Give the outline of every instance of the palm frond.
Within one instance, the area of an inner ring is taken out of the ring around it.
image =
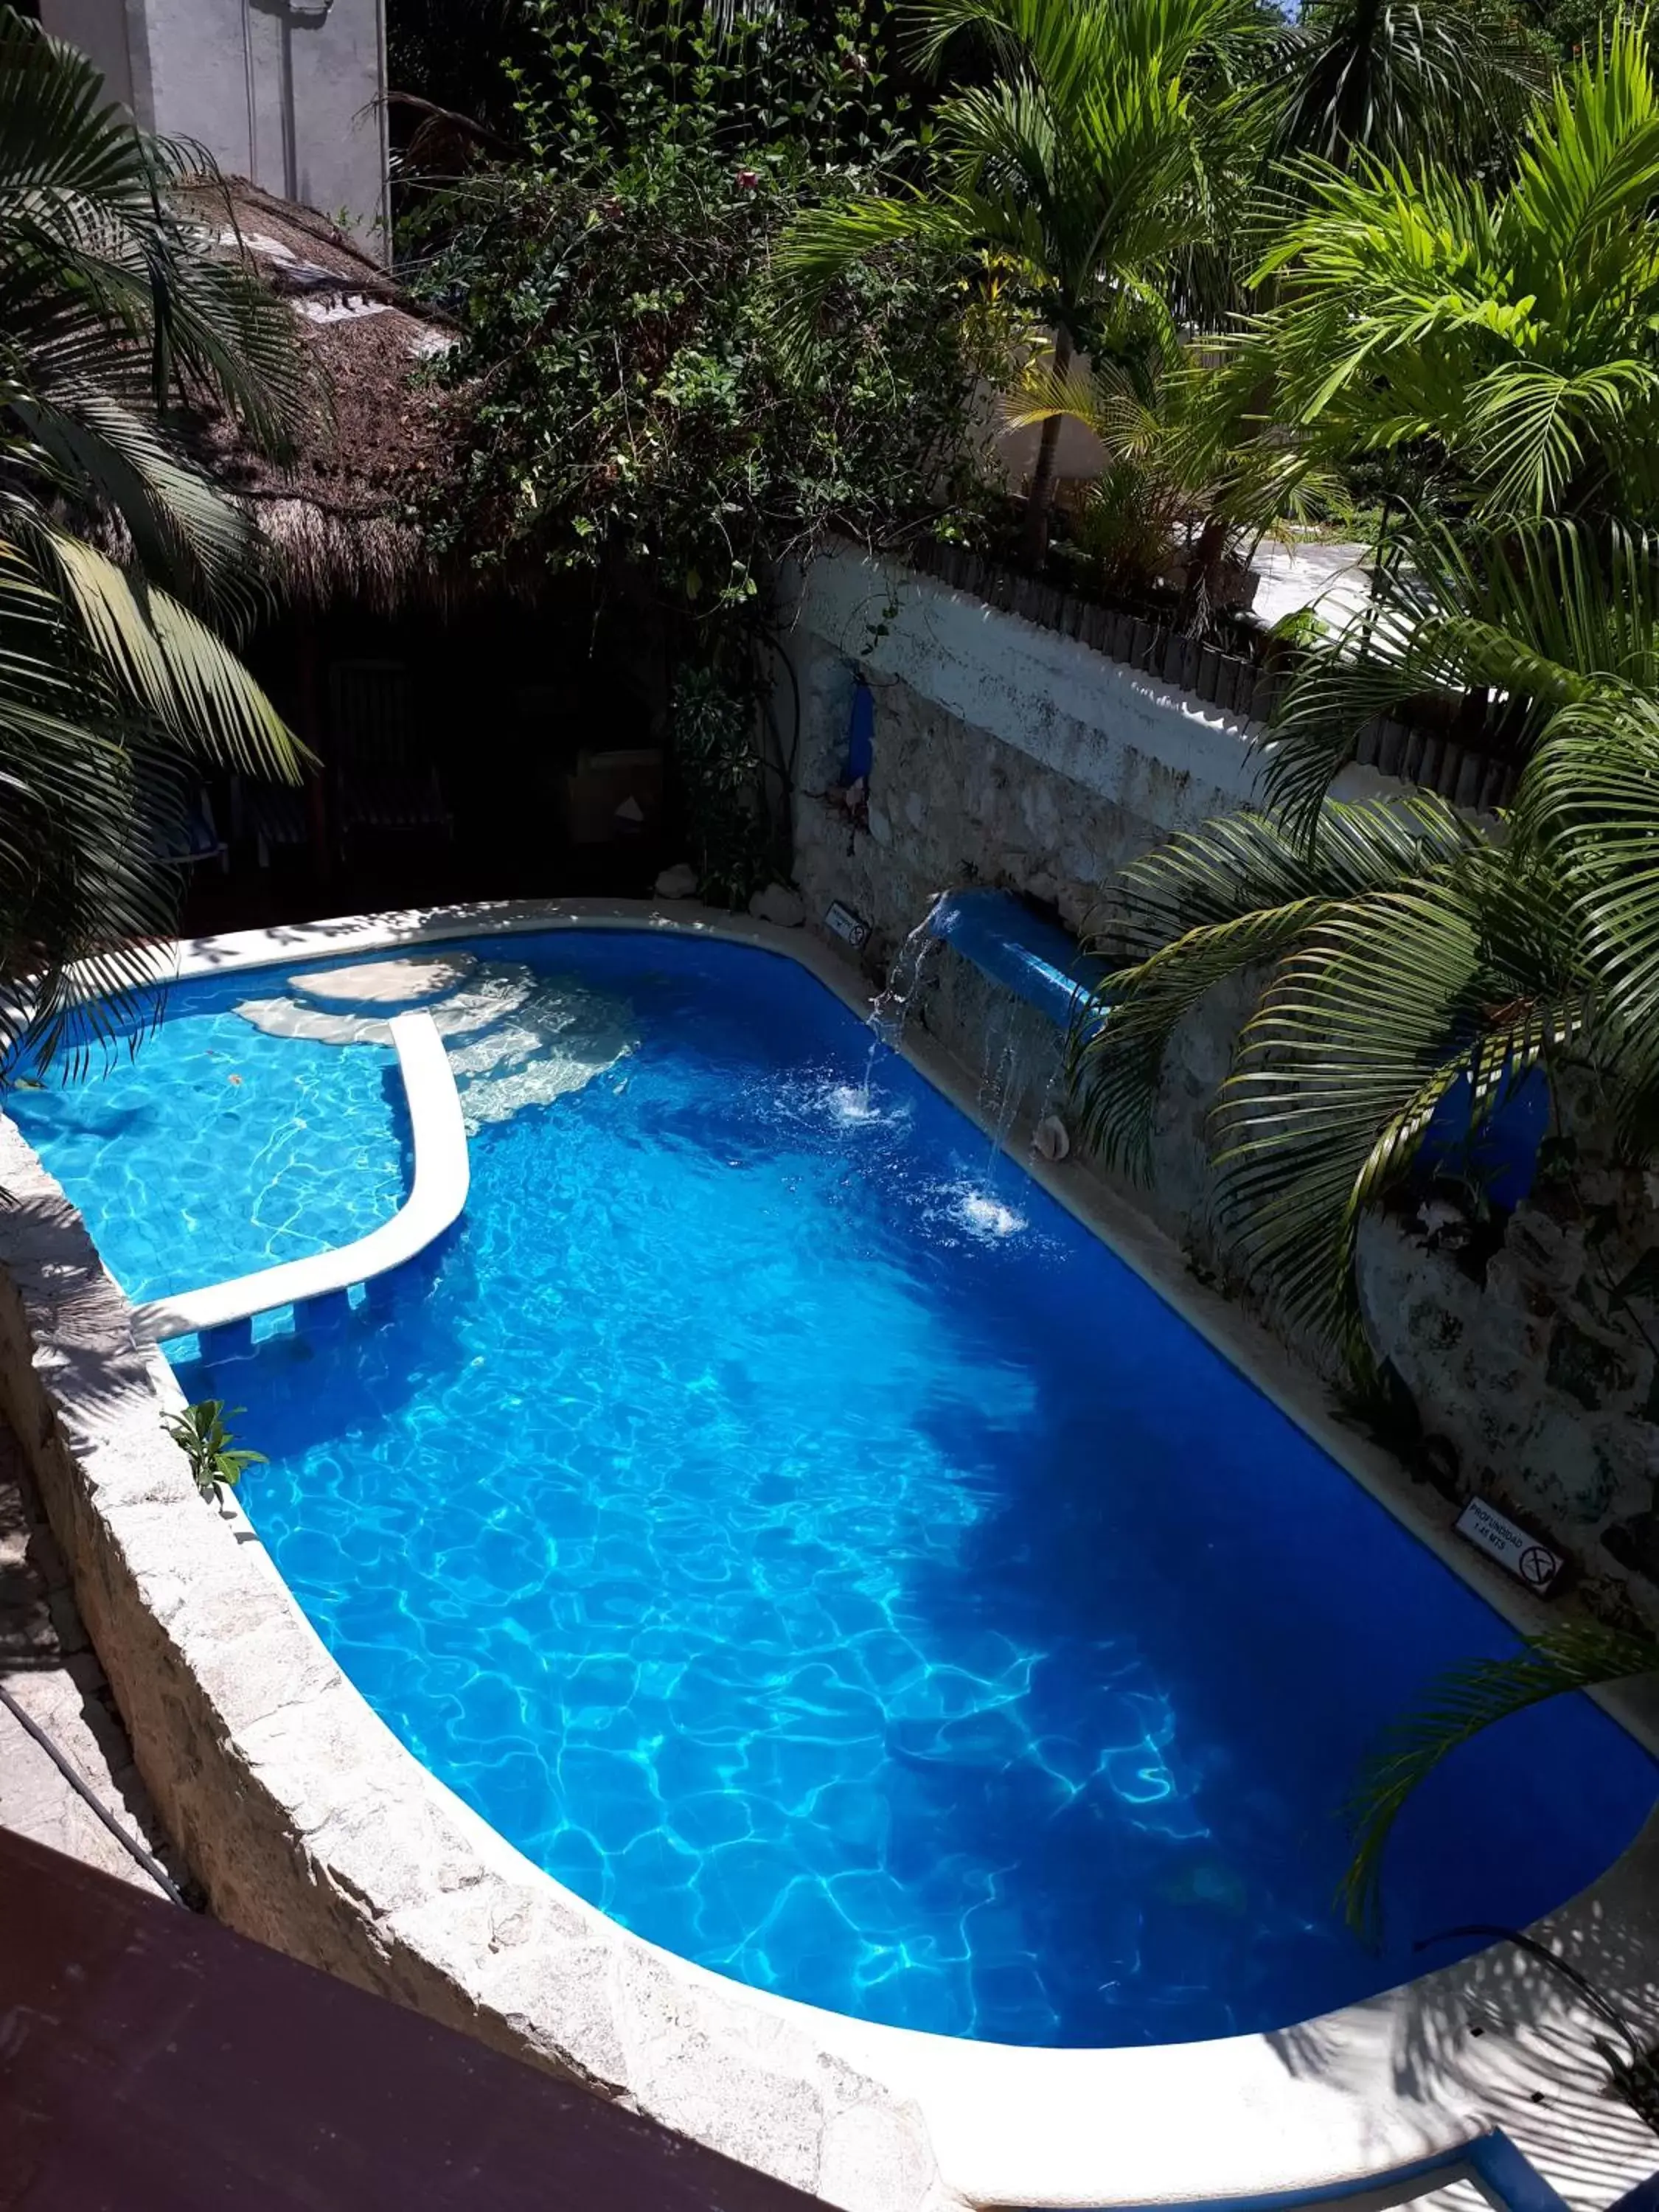
[[[1524,46],[1497,25],[1475,21],[1454,0],[1406,0],[1404,4],[1376,4],[1376,0],[1346,0],[1287,41],[1285,79],[1277,87],[1277,149],[1340,160],[1355,150],[1415,160],[1439,153],[1468,160],[1473,152],[1471,118],[1480,118],[1476,129],[1514,125],[1536,88],[1537,72]]]
[[[202,622],[167,593],[136,581],[106,556],[64,532],[46,528],[40,535],[56,565],[65,593],[98,657],[139,711],[155,719],[181,750],[222,765],[297,781],[305,754],[248,671]]]
[[[1372,719],[1408,715],[1414,707],[1437,701],[1448,711],[1484,692],[1491,703],[1470,736],[1520,757],[1536,739],[1553,713],[1610,687],[1659,683],[1659,536],[1553,518],[1514,527],[1449,522],[1408,509],[1395,532],[1396,558],[1376,578],[1374,599],[1335,635],[1313,647],[1285,691],[1274,722],[1266,788],[1273,805],[1305,825]]]
[[[42,471],[75,506],[113,513],[125,527],[140,565],[150,575],[172,579],[225,612],[250,616],[260,604],[256,587],[263,546],[251,520],[198,472],[180,463],[155,429],[127,407],[94,388],[50,388],[15,399],[12,412],[36,449]]]
[[[1373,1938],[1380,1930],[1382,1868],[1388,1840],[1401,1810],[1428,1776],[1460,1747],[1517,1712],[1565,1693],[1659,1674],[1659,1643],[1651,1637],[1587,1624],[1566,1626],[1529,1641],[1516,1656],[1469,1663],[1449,1672],[1434,1685],[1419,1707],[1396,1721],[1374,1754],[1349,1805],[1354,1835],[1352,1857],[1341,1891],[1351,1924]]]
[[[1115,912],[1107,929],[1089,940],[1087,952],[1110,967],[1097,986],[1097,1011],[1073,1031],[1067,1060],[1081,1127],[1108,1164],[1144,1177],[1149,1171],[1153,1115],[1170,1041],[1183,1018],[1228,978],[1284,957],[1355,899],[1411,884],[1425,869],[1445,865],[1470,850],[1472,836],[1449,807],[1425,793],[1397,806],[1380,801],[1327,806],[1310,845],[1268,817],[1250,813],[1215,820],[1131,864],[1119,881]]]
[[[201,228],[173,210],[167,190],[179,177],[212,178],[216,173],[206,149],[188,142],[160,140],[138,131],[107,96],[101,76],[86,57],[6,8],[0,10],[0,281],[7,328],[19,327],[19,299],[47,296],[62,311],[78,299],[82,337],[101,326],[107,356],[137,347],[148,367],[157,412],[181,381],[214,393],[273,452],[286,447],[301,398],[300,358],[288,310],[238,263],[207,253]]]
[[[1413,1162],[1443,1100],[1467,1080],[1472,1128],[1488,1121],[1510,1086],[1578,1031],[1583,1016],[1576,998],[1539,996],[1536,976],[1512,972],[1498,956],[1486,928],[1484,857],[1477,853],[1413,884],[1347,902],[1321,920],[1274,971],[1243,1033],[1212,1117],[1218,1173],[1216,1212],[1234,1259],[1287,1329],[1361,1373],[1370,1361],[1355,1275],[1361,1218]]]
[[[1621,1119],[1628,1131],[1652,1127],[1659,1113],[1659,702],[1650,692],[1632,690],[1571,703],[1555,716],[1517,793],[1516,817],[1520,834],[1554,851],[1571,920],[1583,945],[1584,962],[1597,1001],[1602,1055],[1618,1081]]]
[[[947,92],[934,112],[934,176],[917,204],[872,199],[803,214],[785,241],[778,262],[785,320],[813,313],[854,258],[921,234],[969,259],[1014,264],[1030,311],[1081,345],[1097,319],[1120,317],[1142,285],[1163,289],[1181,258],[1200,253],[1216,238],[1220,99],[1207,106],[1192,95],[1183,79],[1256,34],[1257,12],[1249,0],[917,0],[910,13],[914,49],[923,66],[937,66],[958,35],[970,33],[988,49],[996,67],[988,79]]]
[[[288,309],[168,199],[172,182],[213,173],[202,149],[150,138],[112,105],[88,59],[0,6],[0,1066],[20,1049],[81,1055],[153,1012],[164,940],[176,923],[181,879],[163,858],[168,821],[181,814],[202,761],[293,777],[302,756],[264,693],[206,620],[157,580],[168,579],[221,617],[241,618],[258,603],[249,526],[180,457],[167,433],[177,403],[213,400],[279,447],[300,398],[299,358]],[[94,549],[76,525],[119,538],[131,556],[126,566]]]
[[[1493,192],[1461,161],[1412,161],[1395,151],[1357,154],[1345,164],[1304,158],[1285,173],[1305,209],[1265,253],[1255,279],[1273,302],[1253,325],[1254,339],[1273,360],[1280,416],[1335,453],[1415,456],[1494,524],[1538,516],[1556,505],[1589,514],[1613,511],[1659,521],[1656,317],[1659,315],[1659,235],[1647,217],[1659,194],[1659,105],[1646,32],[1626,25],[1576,64],[1528,118],[1513,179]]]

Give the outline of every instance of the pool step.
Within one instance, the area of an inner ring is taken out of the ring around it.
[[[287,978],[288,993],[304,1004],[331,1012],[377,1015],[431,1008],[435,1002],[448,1000],[475,975],[479,966],[478,957],[463,950],[382,961],[373,961],[313,974],[302,973]]]
[[[633,1049],[638,1036],[624,1004],[557,981],[544,979],[510,1016],[474,1037],[450,1045],[449,1054],[470,1134],[486,1124],[507,1121],[526,1106],[544,1104],[581,1089]]]
[[[448,1039],[484,1030],[514,1015],[532,996],[538,984],[534,970],[515,963],[480,968],[471,981],[428,1007],[441,1035]],[[391,1036],[389,1018],[362,1012],[331,1011],[288,997],[243,1000],[235,1010],[242,1018],[270,1036],[298,1037],[343,1046],[364,1043],[388,1044]]]
[[[319,977],[289,979],[289,995],[243,1001],[237,1013],[265,1034],[345,1046],[391,1042],[390,1011],[394,991],[425,988],[431,992],[424,1007],[445,1041],[469,1133],[581,1089],[634,1048],[638,1036],[625,1003],[539,974],[524,963],[486,962],[465,954],[442,962],[375,963]],[[368,982],[385,966],[398,969],[377,1012],[365,994]]]

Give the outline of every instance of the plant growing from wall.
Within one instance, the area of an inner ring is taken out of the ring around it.
[[[731,683],[713,669],[693,665],[682,670],[672,707],[675,760],[684,785],[683,805],[690,852],[704,900],[739,908],[781,868],[757,738],[762,704],[752,680]]]
[[[164,1414],[163,1426],[186,1456],[198,1490],[209,1499],[216,1498],[222,1488],[234,1488],[248,1467],[265,1462],[265,1455],[255,1450],[234,1446],[234,1436],[225,1428],[223,1401],[211,1400],[190,1405],[182,1414]]]

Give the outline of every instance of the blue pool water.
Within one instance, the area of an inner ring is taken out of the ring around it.
[[[479,1128],[465,1221],[439,1258],[341,1321],[280,1329],[246,1357],[182,1365],[186,1390],[246,1407],[237,1429],[270,1455],[241,1494],[290,1585],[362,1691],[429,1767],[543,1866],[646,1936],[738,1978],[849,2013],[953,2034],[1071,2045],[1169,2040],[1288,2024],[1419,1971],[1413,1942],[1468,1922],[1525,1923],[1593,1879],[1635,1832],[1656,1792],[1650,1762],[1582,1698],[1526,1715],[1453,1762],[1407,1815],[1388,1866],[1389,1949],[1376,1957],[1348,1937],[1331,1903],[1346,1852],[1340,1801],[1375,1731],[1446,1663],[1509,1647],[1498,1620],[901,1060],[884,1054],[865,1098],[868,1035],[794,964],[736,947],[597,933],[514,941],[512,956],[629,1010],[635,1045],[580,1088]],[[194,1274],[248,1255],[221,1193],[204,1212],[197,1117],[222,1112],[223,985],[180,989],[161,1035],[106,1085],[20,1098],[20,1119],[88,1213],[129,1288]],[[246,1181],[261,1218],[303,1224],[393,1202],[400,1128],[379,1054],[283,1040],[297,1091],[261,1075],[212,1172]]]
[[[5,1108],[72,1194],[85,1195],[105,1261],[135,1302],[174,1294],[322,1251],[362,1236],[395,1212],[406,1192],[408,1123],[391,1045],[329,1050],[262,1034],[233,1011],[264,981],[228,978],[194,982],[171,1000],[167,1019],[132,1050],[119,1044],[88,1082],[9,1090]]]

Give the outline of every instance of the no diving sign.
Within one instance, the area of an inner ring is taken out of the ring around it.
[[[1476,1498],[1468,1504],[1455,1523],[1456,1531],[1498,1561],[1538,1595],[1547,1595],[1558,1579],[1565,1564],[1561,1558],[1487,1502]]]

